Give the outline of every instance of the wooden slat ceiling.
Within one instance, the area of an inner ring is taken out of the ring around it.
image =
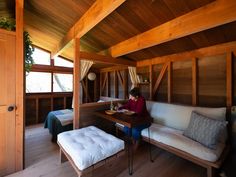
[[[194,10],[215,1],[216,0],[131,0],[127,0],[106,18],[98,24],[81,38],[81,50],[91,52],[99,52],[104,50],[125,40],[137,35]],[[34,44],[47,50],[52,51],[69,30],[91,6],[96,0],[25,0],[25,28],[30,34]],[[145,49],[128,54],[121,57],[133,60],[140,60],[191,50],[236,40],[236,22],[232,22],[227,24],[220,26],[171,41]],[[74,53],[74,49],[73,43],[68,45],[61,55],[65,57],[73,60]],[[0,1],[0,13],[6,13],[4,9],[7,1],[5,1],[5,5]]]
[[[0,0],[0,18],[3,17],[10,18],[14,18],[15,14],[15,1],[13,0]]]

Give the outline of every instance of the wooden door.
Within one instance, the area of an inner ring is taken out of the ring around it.
[[[16,134],[15,107],[16,101],[15,96],[16,98],[15,89],[16,91],[15,82],[15,73],[16,67],[15,69],[16,64],[15,57],[15,32],[5,32],[2,30],[0,30],[0,177],[11,173],[15,171],[16,165]]]

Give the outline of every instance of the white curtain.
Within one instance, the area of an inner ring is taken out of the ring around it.
[[[81,60],[80,63],[80,81],[82,81],[84,79],[92,65],[93,65],[94,62],[87,60]],[[78,94],[82,95],[83,91],[82,88],[83,90],[81,83],[80,85],[80,93]],[[73,96],[72,104],[72,108],[74,108],[74,98]],[[80,96],[80,104],[82,101],[82,96]]]
[[[81,60],[80,63],[80,81],[82,81],[84,79],[92,65],[93,65],[93,62],[91,61],[85,60]]]
[[[132,84],[132,85],[131,89],[138,86],[139,80],[137,74],[136,67],[128,67],[130,77]]]

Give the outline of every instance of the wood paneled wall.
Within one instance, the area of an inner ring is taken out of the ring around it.
[[[236,42],[232,42],[200,49],[188,52],[181,53],[168,56],[141,61],[137,63],[137,73],[143,77],[147,78],[149,82],[140,84],[139,85],[142,95],[148,100],[150,100],[180,104],[201,106],[214,107],[226,106],[230,108],[234,104],[236,104],[236,63],[235,51],[236,51]],[[114,74],[109,74],[107,81],[109,86],[107,86],[105,82],[103,84],[104,88],[110,89],[111,88],[116,88],[115,83]],[[112,89],[109,91],[103,89],[102,95],[113,96]],[[130,80],[127,74],[127,88],[129,91]],[[103,75],[101,80],[106,81],[105,72],[100,74]],[[116,71],[108,71],[112,73]],[[119,87],[122,86],[118,83]],[[114,81],[108,81],[113,79]]]
[[[128,70],[127,67],[112,67],[110,68],[102,69],[100,72],[100,96],[105,96],[109,97],[127,99],[128,97],[128,89],[129,89],[131,84],[130,81],[128,74]]]
[[[27,94],[26,97],[26,117],[25,121],[26,125],[36,124],[38,123],[42,123],[44,122],[47,115],[50,111],[64,109],[71,109],[72,103],[72,95],[74,95],[70,92],[71,93],[50,93],[38,94],[40,93],[34,94]]]

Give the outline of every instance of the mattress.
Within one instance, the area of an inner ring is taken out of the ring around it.
[[[164,126],[159,124],[153,123],[150,127],[149,132],[150,130],[150,138],[156,141],[173,147],[188,153],[194,156],[207,161],[213,162],[217,161],[223,151],[225,144],[221,143],[218,144],[216,149],[215,150],[211,149],[208,148],[199,143],[184,136],[183,135],[183,131],[178,130]],[[148,129],[145,129],[141,132],[142,136],[149,138],[148,137]]]
[[[107,158],[119,152],[124,149],[124,141],[117,138],[93,126],[83,128],[74,130],[61,133],[58,136],[58,142],[72,159],[76,166],[81,170],[83,170],[98,162]]]

